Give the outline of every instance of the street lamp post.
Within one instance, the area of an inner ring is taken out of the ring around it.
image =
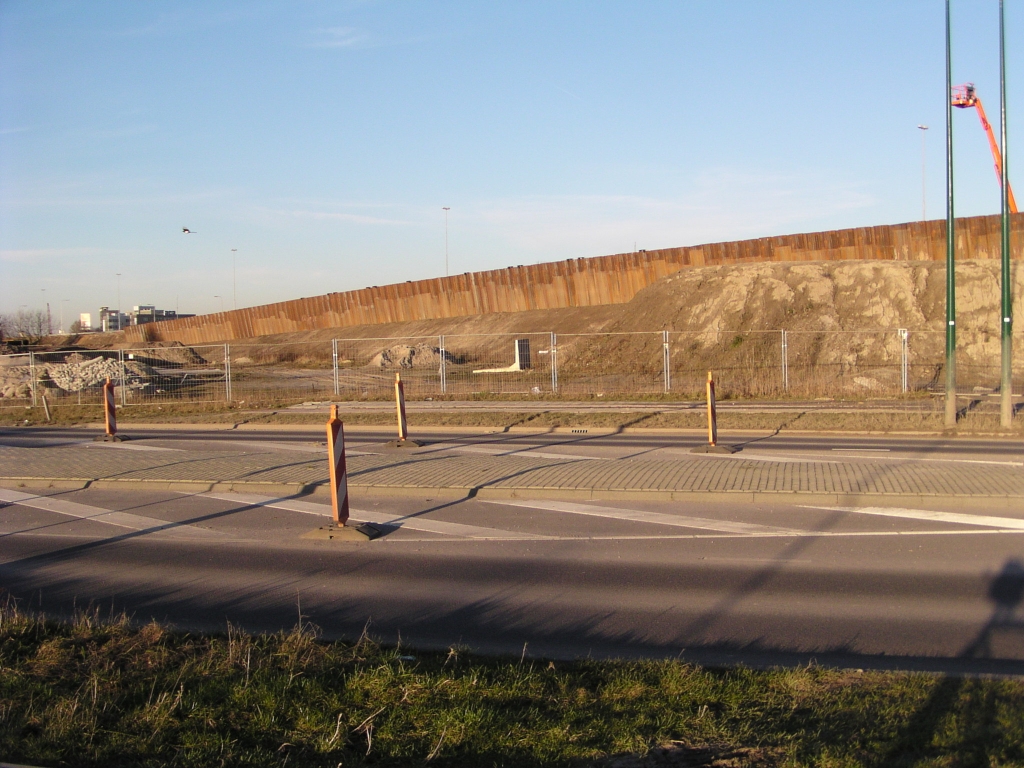
[[[1009,182],[1008,174],[1006,97],[1004,1],[1000,0],[999,5],[1000,86],[1001,97],[1000,108],[1000,135],[1002,157],[1001,172],[1001,352],[1001,382],[1000,386],[1001,410],[1001,427],[1006,428],[1012,427],[1013,415],[1012,390],[1012,291],[1010,263]]]
[[[223,306],[223,297],[220,295],[214,295],[214,298],[216,298],[220,300],[220,310],[223,314],[224,309]]]
[[[117,330],[121,330],[121,312],[120,308],[121,296],[120,292],[121,280],[121,273],[116,273],[117,281],[117,306],[116,310],[117,326]]]
[[[448,243],[448,212],[451,207],[443,207],[445,214],[445,257],[446,277],[449,276],[449,266]]]
[[[926,131],[929,129],[927,125],[920,124],[916,127],[921,130],[921,147],[922,169],[922,221],[927,221],[926,208]]]
[[[60,326],[59,333],[64,334],[65,332],[63,314],[63,305],[70,301],[67,299],[61,299],[60,302]]]
[[[233,309],[237,310],[237,291],[236,268],[236,255],[237,251],[236,247],[231,249],[232,255],[233,290]]]
[[[954,202],[953,167],[952,110],[951,92],[952,88],[951,56],[950,0],[945,1],[946,83],[945,93],[946,119],[946,185],[947,189],[946,212],[946,321],[945,388],[945,428],[955,428],[957,420],[956,379],[955,275]]]

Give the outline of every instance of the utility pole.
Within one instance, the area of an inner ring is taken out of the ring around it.
[[[926,131],[929,129],[927,125],[920,124],[916,127],[921,130],[921,147],[922,169],[922,221],[927,221],[926,208]]]
[[[445,214],[445,274],[447,278],[449,275],[449,267],[448,244],[448,212],[451,207],[443,207]]]
[[[233,284],[233,309],[237,310],[237,291],[236,268],[236,255],[237,249],[235,248],[231,248],[232,256]]]
[[[950,0],[945,1],[946,83],[945,97],[946,115],[946,183],[947,189],[946,222],[946,334],[945,428],[955,428],[957,420],[956,377],[955,279],[954,203],[953,169],[952,109],[951,37]]]
[[[1012,426],[1013,416],[1012,387],[1012,288],[1010,264],[1009,178],[1008,174],[1006,94],[1005,43],[1004,1],[999,0],[1000,87],[1000,136],[1002,160],[1001,169],[1001,350],[1001,372],[1000,395],[1001,427],[1008,428]]]

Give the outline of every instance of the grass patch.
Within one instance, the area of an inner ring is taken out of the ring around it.
[[[492,411],[458,410],[412,411],[409,418],[411,427],[507,427],[619,429],[624,428],[701,429],[706,428],[706,415],[702,409],[683,412],[541,411]],[[892,410],[855,413],[800,410],[798,406],[789,412],[719,411],[718,422],[720,431],[748,431],[895,432],[944,433],[944,415],[941,411],[899,410],[899,404],[894,402]],[[118,411],[119,424],[222,423],[320,425],[326,420],[326,406],[323,413],[288,412],[282,404],[261,404],[262,410],[254,410],[249,406],[230,406],[224,403],[134,405]],[[1012,436],[1024,435],[1024,418],[1017,418],[1009,431],[1000,429],[998,412],[991,410],[969,410],[960,417],[955,434],[963,435],[1000,433]],[[83,405],[51,409],[51,425],[67,426],[103,422],[101,406]],[[13,408],[0,410],[0,426],[38,426],[47,424],[43,408]],[[341,418],[349,425],[393,426],[396,418],[391,410],[346,412],[343,401],[339,406]]]
[[[709,669],[674,661],[551,663],[539,660],[479,657],[455,649],[443,654],[382,647],[365,638],[356,643],[321,642],[308,624],[288,633],[253,636],[231,629],[220,637],[173,632],[155,623],[137,627],[125,619],[104,622],[86,612],[63,624],[18,612],[10,603],[0,611],[0,752],[6,760],[43,765],[126,766],[518,766],[775,765],[799,766],[1024,765],[1024,681],[945,678],[914,674],[835,671],[811,667],[792,670]]]

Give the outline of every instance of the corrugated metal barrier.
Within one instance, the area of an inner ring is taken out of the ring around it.
[[[505,312],[585,306],[628,302],[642,289],[666,275],[687,267],[757,262],[848,260],[941,260],[945,258],[945,220],[792,235],[554,262],[367,288],[158,323],[130,327],[124,331],[126,342],[178,341],[189,345],[299,331]],[[999,216],[957,219],[957,258],[999,258]],[[1023,213],[1012,216],[1013,258],[1022,258]]]

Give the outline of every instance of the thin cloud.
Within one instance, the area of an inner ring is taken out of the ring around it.
[[[341,212],[330,212],[303,210],[292,210],[290,211],[273,211],[276,213],[298,218],[318,220],[330,220],[372,225],[405,226],[413,224],[414,222]]]
[[[89,258],[104,255],[110,255],[116,253],[115,251],[93,247],[77,247],[73,248],[48,248],[26,249],[0,249],[0,261],[11,263],[33,263],[72,258]]]
[[[308,48],[358,48],[367,47],[370,42],[370,36],[365,31],[352,27],[330,27],[317,29],[312,33],[317,39],[307,44]]]

